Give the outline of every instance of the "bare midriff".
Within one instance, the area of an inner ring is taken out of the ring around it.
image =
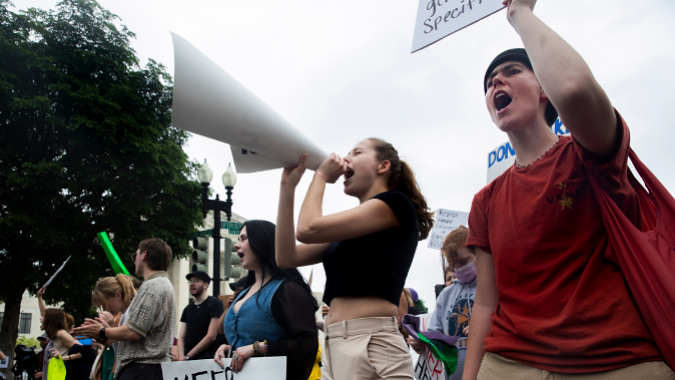
[[[326,325],[342,322],[342,321],[360,318],[383,317],[396,317],[398,314],[398,307],[390,302],[382,298],[373,296],[365,297],[337,297],[332,300],[330,306],[330,310],[326,318]]]

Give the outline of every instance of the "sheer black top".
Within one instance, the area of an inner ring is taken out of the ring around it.
[[[401,226],[380,231],[353,239],[331,243],[323,255],[323,262],[326,273],[326,285],[323,301],[328,305],[333,298],[343,296],[378,296],[398,306],[408,272],[414,256],[420,236],[416,212],[412,203],[408,197],[399,191],[387,191],[370,198],[385,202],[392,210],[400,222]]]

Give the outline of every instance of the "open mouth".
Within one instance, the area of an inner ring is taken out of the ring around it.
[[[237,252],[237,256],[238,255],[240,259],[243,258],[244,254],[243,252]]]
[[[347,180],[353,176],[354,174],[354,170],[350,169],[352,168],[347,168],[347,169],[344,174],[345,181],[346,180]]]
[[[512,101],[512,98],[505,92],[500,91],[495,94],[494,98],[494,102],[496,109],[498,112],[502,110],[508,106]]]

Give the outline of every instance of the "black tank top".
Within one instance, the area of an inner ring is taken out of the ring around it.
[[[388,191],[377,195],[370,199],[378,199],[386,203],[392,210],[400,222],[401,226],[380,231],[353,239],[330,243],[323,255],[323,262],[327,277],[323,301],[329,305],[333,298],[343,296],[378,296],[398,306],[407,275],[413,259],[419,239],[419,229],[415,209],[409,198],[399,191]]]

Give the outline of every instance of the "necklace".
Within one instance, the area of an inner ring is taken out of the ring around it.
[[[534,163],[541,159],[550,151],[557,145],[560,139],[558,135],[557,138],[554,144],[549,148],[540,156],[537,158],[532,162],[526,165],[523,165],[519,164],[515,159],[514,161],[514,165],[518,168],[523,169],[531,167]]]

